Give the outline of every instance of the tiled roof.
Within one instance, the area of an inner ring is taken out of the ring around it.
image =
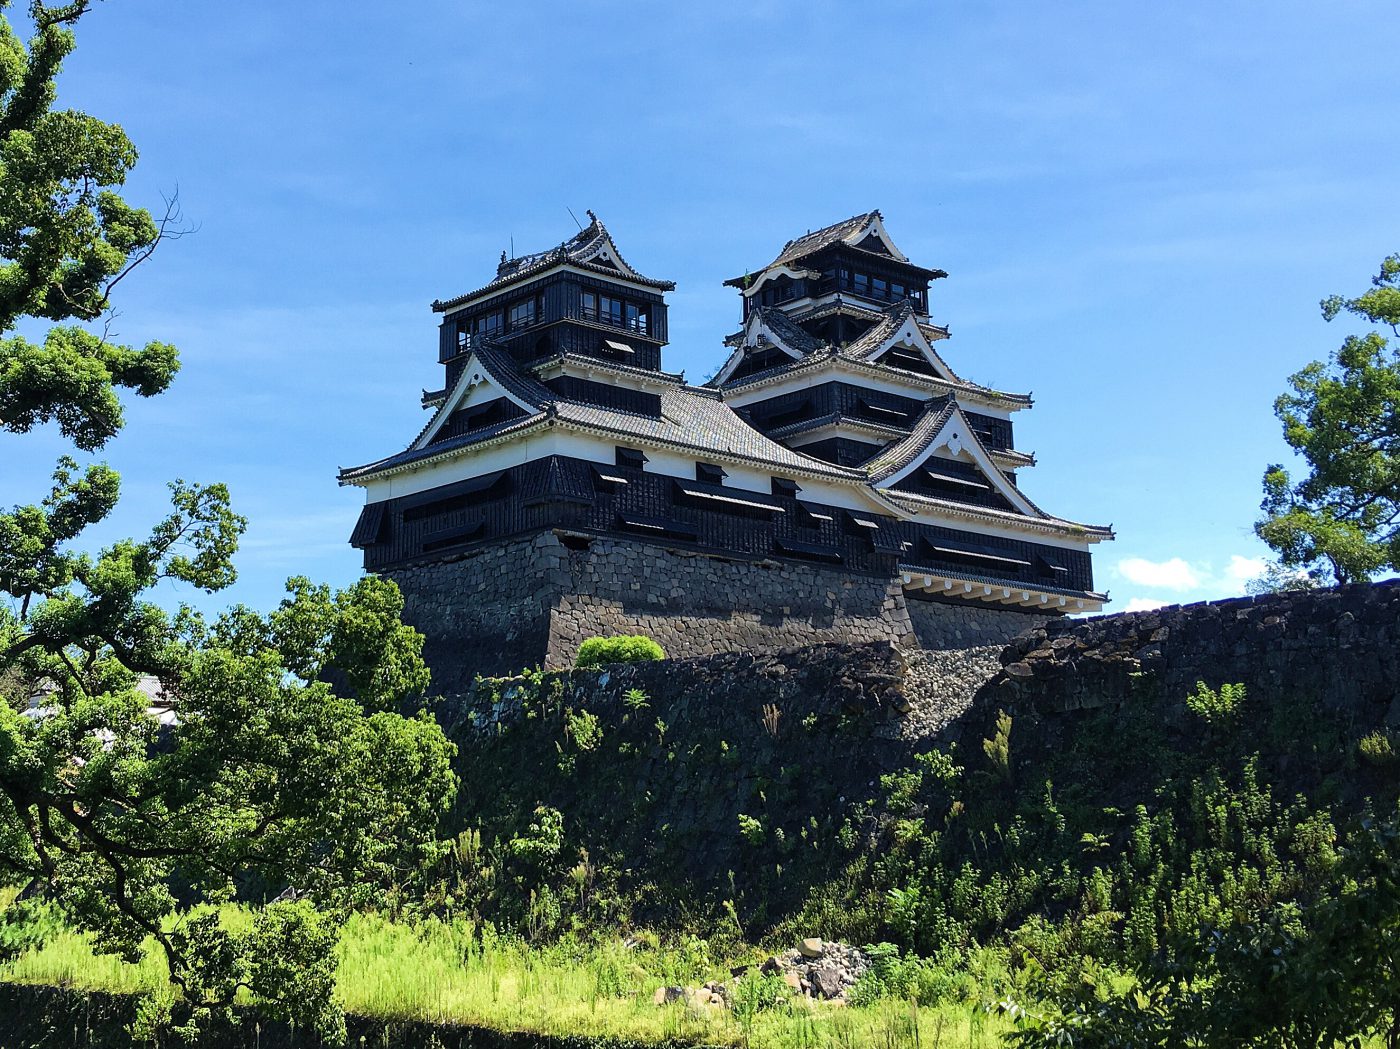
[[[548,412],[541,411],[524,417],[505,421],[465,433],[441,442],[420,448],[410,448],[387,458],[361,466],[342,469],[339,474],[340,484],[350,483],[401,466],[422,460],[440,457],[467,446],[533,427],[547,418]]]
[[[915,511],[929,507],[979,519],[999,519],[1011,524],[1036,526],[1053,532],[1078,531],[1088,536],[1099,538],[1113,538],[1112,528],[1106,526],[1086,525],[1047,515],[1043,517],[1030,517],[1019,512],[963,503],[930,495],[891,489],[881,489],[880,494],[893,502]]]
[[[676,383],[659,390],[660,414],[654,415],[567,399],[520,371],[512,359],[489,341],[477,341],[471,351],[491,380],[535,409],[534,413],[422,447],[411,448],[377,462],[340,471],[341,482],[358,480],[397,467],[428,459],[548,421],[566,426],[605,432],[623,441],[666,444],[706,456],[735,458],[777,471],[849,480],[861,480],[863,472],[829,464],[792,450],[760,433],[734,412],[718,391]],[[451,412],[456,397],[450,394],[413,445],[417,445],[440,417]],[[465,383],[470,365],[457,382]]]
[[[890,258],[894,261],[913,266],[883,233],[883,220],[880,212],[876,210],[858,215],[815,231],[811,231],[786,243],[775,259],[760,270],[725,282],[729,286],[744,286],[747,278],[779,266],[791,266],[830,246],[843,241],[847,246],[864,251],[868,249],[858,248],[857,239],[873,224],[885,237],[885,243],[894,253]],[[933,277],[946,277],[945,271],[916,266],[913,267]]]
[[[537,408],[542,408],[556,397],[555,393],[532,376],[519,370],[513,358],[489,340],[479,340],[473,344],[472,355],[479,359],[490,375],[504,389]]]
[[[840,241],[856,236],[880,215],[877,210],[855,216],[821,229],[811,232],[787,242],[776,258],[765,269],[797,261]]]
[[[757,312],[761,320],[786,346],[805,355],[812,353],[821,348],[824,344],[821,340],[811,335],[790,319],[782,310],[772,307],[759,307]]]
[[[918,324],[917,313],[911,301],[905,300],[891,306],[885,310],[883,319],[840,351],[849,358],[874,362],[874,356],[884,343],[907,321],[911,319]],[[965,383],[933,348],[930,341],[930,351],[949,376],[959,383]]]
[[[865,466],[872,482],[878,482],[896,473],[914,461],[924,452],[956,410],[958,406],[951,396],[930,403],[921,414],[906,437],[893,443],[870,459]]]
[[[643,368],[619,362],[605,360],[571,352],[560,352],[546,358],[530,362],[530,370],[537,372],[554,366],[565,365],[575,365],[592,370],[612,372],[622,376],[633,377],[654,383],[658,381],[674,384],[684,384],[684,373],[673,373]]]
[[[788,373],[819,367],[829,362],[839,360],[887,373],[922,386],[943,389],[953,388],[1010,405],[1027,406],[1032,403],[1030,395],[1006,393],[963,380],[954,382],[909,371],[881,362],[872,362],[852,357],[847,352],[828,345],[798,360],[786,361],[724,384],[723,389],[730,392],[749,385],[775,378]]]
[[[776,440],[784,440],[828,426],[839,425],[861,430],[882,437],[887,441],[900,440],[907,434],[907,430],[857,417],[844,415],[840,412],[832,412],[822,416],[803,420],[780,426],[768,432]]]
[[[927,450],[951,417],[957,413],[966,424],[959,403],[951,396],[942,404],[932,403],[915,423],[908,437],[891,445],[870,459],[864,466],[873,485],[885,480],[919,459]],[[882,494],[899,502],[928,505],[1024,521],[1048,524],[1056,527],[1077,528],[1097,536],[1112,536],[1111,530],[1102,526],[1082,525],[1055,517],[1045,512],[1017,487],[1016,493],[1035,514],[1030,517],[1018,510],[1004,510],[967,504],[930,495],[911,493],[884,487]],[[976,446],[988,460],[992,455],[971,426],[967,425],[963,443]]]
[[[445,300],[437,300],[432,303],[433,311],[440,312],[452,309],[472,299],[541,272],[559,264],[566,263],[607,276],[618,277],[662,290],[674,290],[674,282],[646,277],[632,269],[626,262],[603,224],[589,211],[590,225],[572,238],[551,249],[510,259],[502,258],[495,278],[489,283],[473,291]],[[609,253],[620,263],[621,268],[595,261],[603,253]]]
[[[626,439],[657,441],[687,448],[697,452],[732,456],[769,467],[844,479],[859,479],[863,474],[857,470],[832,465],[794,451],[765,436],[746,422],[727,405],[717,391],[695,386],[679,386],[661,392],[661,412],[659,417],[645,416],[596,405],[561,400],[556,404],[560,422],[605,430]]]

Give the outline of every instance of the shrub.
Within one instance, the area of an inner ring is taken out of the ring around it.
[[[581,642],[574,666],[581,669],[591,669],[613,663],[626,663],[665,659],[665,652],[657,642],[644,635],[593,637]]]
[[[1204,720],[1212,727],[1227,727],[1237,718],[1246,696],[1245,685],[1239,684],[1223,683],[1218,692],[1209,688],[1204,682],[1198,682],[1196,693],[1186,696],[1186,705],[1191,712]]]
[[[739,833],[749,844],[758,845],[764,841],[766,834],[762,823],[758,818],[742,813],[737,816]]]
[[[1383,767],[1394,764],[1397,760],[1395,742],[1390,732],[1382,730],[1378,730],[1362,738],[1357,745],[1361,759],[1369,765]]]
[[[603,737],[603,731],[598,717],[585,710],[580,710],[576,713],[571,708],[565,712],[565,723],[566,733],[580,751],[592,751],[598,747]]]

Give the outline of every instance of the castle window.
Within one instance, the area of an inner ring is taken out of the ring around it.
[[[874,297],[883,299],[888,297],[889,291],[887,282],[882,278],[875,277],[872,281],[872,290]]]
[[[853,289],[856,294],[868,297],[870,289],[870,279],[868,274],[857,271],[854,275]]]
[[[527,299],[511,306],[509,318],[511,329],[522,327],[534,323],[536,317],[536,304],[534,299]]]
[[[629,329],[644,334],[648,333],[649,325],[649,318],[646,310],[628,302],[625,306],[625,326]]]
[[[705,463],[696,463],[696,480],[717,485],[722,485],[727,474],[721,466]]]
[[[643,471],[647,458],[641,450],[618,446],[615,450],[615,465],[619,467]]]
[[[503,317],[501,311],[497,310],[475,317],[472,323],[473,334],[488,336],[498,334],[503,328]]]
[[[908,417],[906,412],[880,405],[873,404],[863,398],[857,400],[857,413],[875,421],[888,422],[906,422]]]
[[[585,319],[622,326],[624,319],[624,304],[622,300],[592,291],[583,291],[582,296],[582,314]]]
[[[773,495],[782,497],[795,498],[801,489],[797,482],[789,479],[775,477],[771,479],[771,491]]]
[[[899,283],[892,283],[890,286],[890,298],[896,301],[902,300],[907,297],[907,291],[904,285]]]

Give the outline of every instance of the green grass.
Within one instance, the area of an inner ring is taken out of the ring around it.
[[[759,1049],[830,1049],[994,1046],[1008,1026],[971,1005],[920,1008],[910,1003],[887,1001],[860,1008],[798,1002],[756,1013],[747,1024],[729,1010],[674,1004],[659,1008],[651,1003],[654,989],[665,984],[698,984],[708,978],[726,977],[729,969],[709,964],[698,946],[670,948],[616,940],[585,946],[569,943],[535,948],[516,940],[473,936],[466,926],[429,923],[411,927],[372,916],[355,916],[345,925],[337,991],[347,1011],[373,1017],[473,1024],[505,1030],[607,1037],[641,1041],[676,1039],[719,1045],[746,1045]],[[59,931],[42,948],[25,953],[5,971],[5,980],[122,992],[165,991],[163,964],[154,951],[135,966],[92,954],[85,936]]]

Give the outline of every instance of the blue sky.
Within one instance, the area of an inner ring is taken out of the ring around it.
[[[945,354],[970,379],[1036,395],[1037,408],[1018,418],[1018,445],[1041,459],[1022,484],[1053,513],[1117,528],[1118,541],[1097,548],[1096,575],[1119,609],[1238,593],[1265,551],[1252,535],[1264,465],[1285,455],[1271,406],[1290,372],[1335,347],[1347,330],[1318,316],[1323,294],[1359,292],[1384,255],[1400,249],[1394,73],[1400,26],[1391,3],[831,3],[659,4],[635,2],[207,5],[124,0],[95,7],[60,85],[60,101],[123,124],[142,153],[129,196],[155,207],[174,186],[197,233],[170,246],[122,286],[115,329],[126,341],[173,340],[186,364],[168,395],[129,407],[129,429],[102,454],[125,475],[125,503],[103,536],[138,532],[159,514],[166,479],[225,480],[250,522],[235,588],[209,603],[274,604],[289,573],[345,584],[359,573],[358,555],[345,544],[362,496],[335,484],[335,470],[402,449],[423,423],[417,392],[440,382],[432,301],[485,283],[503,247],[537,251],[575,230],[567,210],[595,209],[637,269],[674,280],[667,365],[700,380],[723,359],[722,336],[737,327],[738,297],[720,281],[767,261],[789,237],[877,206],[904,252],[951,275],[933,286],[932,315],[954,332]],[[48,434],[0,438],[0,502],[36,497],[63,442]]]

